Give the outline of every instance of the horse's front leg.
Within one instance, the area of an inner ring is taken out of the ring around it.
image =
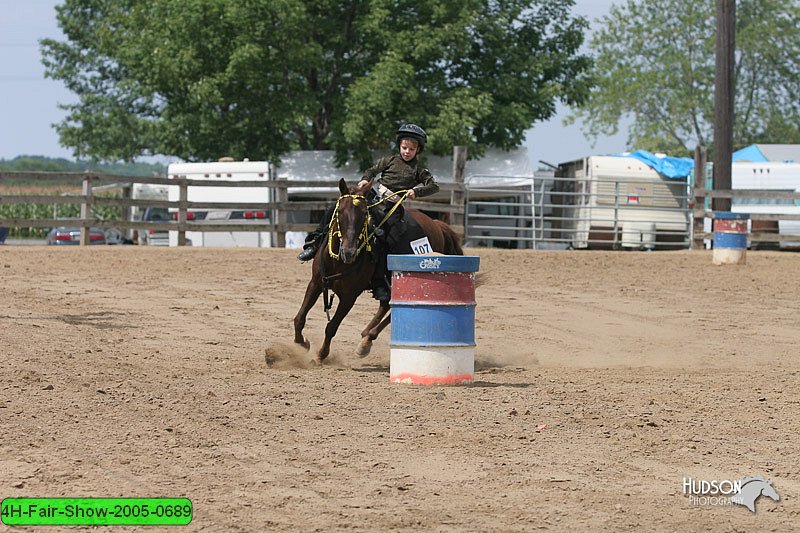
[[[372,319],[361,333],[362,339],[357,349],[357,354],[362,358],[367,356],[370,352],[372,346],[372,342],[376,339],[383,327],[379,327],[379,325],[384,316],[389,312],[390,307],[388,301],[381,301],[378,310]]]
[[[335,335],[342,321],[352,308],[357,298],[358,293],[351,295],[346,295],[346,299],[340,296],[340,301],[336,308],[334,315],[328,323],[325,329],[325,339],[318,353],[318,362],[321,363],[329,355],[331,340]]]
[[[294,319],[295,338],[294,342],[301,345],[307,350],[310,348],[310,342],[306,339],[302,333],[305,325],[308,312],[314,306],[322,292],[322,288],[313,278],[309,283],[302,303],[300,309]]]

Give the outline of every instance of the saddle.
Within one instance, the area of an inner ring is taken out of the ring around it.
[[[414,254],[410,242],[426,236],[420,225],[411,216],[407,216],[404,208],[401,204],[383,224],[376,235],[385,245],[387,253],[402,254]],[[394,205],[388,202],[384,202],[372,208],[371,215],[373,222],[376,226],[381,222]]]

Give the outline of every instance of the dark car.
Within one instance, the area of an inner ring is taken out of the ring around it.
[[[46,238],[46,245],[76,245],[80,244],[81,229],[77,227],[58,227],[51,229]],[[107,244],[106,236],[103,230],[98,228],[90,228],[89,235],[89,243],[93,245]]]

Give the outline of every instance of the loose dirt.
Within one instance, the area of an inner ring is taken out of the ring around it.
[[[475,383],[470,386],[429,388],[388,383],[389,337],[386,331],[364,360],[354,355],[360,332],[377,306],[364,294],[334,340],[332,357],[321,367],[310,362],[327,323],[319,302],[309,316],[306,333],[312,343],[311,355],[293,344],[292,319],[300,304],[311,268],[294,260],[295,251],[110,247],[72,248],[5,246],[0,251],[0,497],[189,497],[194,505],[194,521],[180,531],[381,531],[385,530],[472,531],[593,530],[614,531],[788,531],[800,524],[800,255],[751,251],[744,266],[714,267],[709,252],[546,252],[473,249],[488,280],[477,290]],[[772,481],[782,500],[758,499],[756,514],[740,506],[695,505],[683,492],[683,480],[735,479],[758,474]]]

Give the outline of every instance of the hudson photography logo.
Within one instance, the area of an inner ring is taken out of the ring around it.
[[[777,502],[781,499],[771,481],[759,476],[752,476],[734,480],[725,479],[721,480],[702,480],[684,476],[682,485],[684,494],[689,500],[690,504],[698,506],[719,506],[740,505],[748,508],[754,514],[756,510],[756,500],[761,496],[765,496]]]

